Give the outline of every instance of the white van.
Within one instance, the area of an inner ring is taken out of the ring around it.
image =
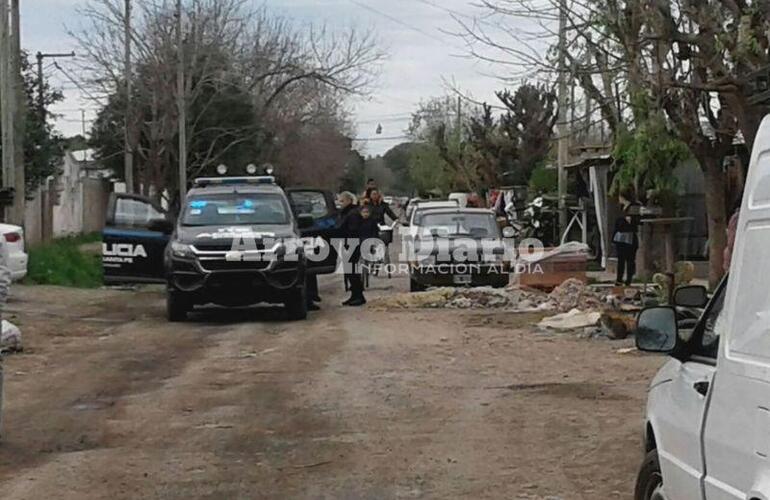
[[[643,351],[669,353],[672,358],[654,378],[649,393],[644,436],[645,455],[636,486],[636,500],[770,500],[770,118],[765,118],[757,134],[742,205],[730,276],[719,286],[696,325],[687,325],[675,307],[657,307],[644,310],[638,318],[637,346]],[[687,287],[676,291],[674,303],[680,306],[702,306],[705,301],[705,291],[696,287]]]

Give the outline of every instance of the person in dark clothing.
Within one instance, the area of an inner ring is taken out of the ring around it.
[[[351,295],[349,299],[342,303],[343,305],[356,307],[364,305],[366,302],[363,292],[363,285],[359,269],[358,268],[360,260],[360,242],[362,225],[363,221],[354,195],[348,192],[342,192],[339,197],[341,208],[339,221],[337,227],[337,232],[339,237],[351,240],[345,245],[353,245],[353,248],[348,247],[348,251],[352,250],[349,262],[345,263],[346,267],[346,278],[349,283]]]
[[[317,275],[313,274],[311,275],[307,275],[306,282],[307,289],[306,293],[307,299],[307,305],[308,311],[318,311],[321,309],[317,302],[322,302],[319,294],[318,281]]]
[[[623,210],[623,214],[616,220],[613,234],[613,242],[615,246],[618,260],[616,283],[619,286],[624,284],[627,286],[631,286],[636,270],[636,256],[639,245],[638,233],[639,221],[639,211],[640,205],[632,201],[632,197],[628,192],[624,192],[619,197],[619,201]]]
[[[385,217],[389,217],[393,221],[398,220],[398,217],[388,204],[384,202],[382,194],[376,188],[370,191],[369,196],[370,204],[372,212],[372,218],[375,220],[376,224],[386,224]]]

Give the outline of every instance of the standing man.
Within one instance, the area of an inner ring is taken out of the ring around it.
[[[628,191],[623,191],[619,196],[619,200],[623,213],[616,221],[613,236],[613,240],[616,250],[618,261],[616,284],[618,286],[626,285],[631,286],[636,270],[636,254],[639,247],[638,231],[639,223],[639,211],[640,205],[633,201],[633,195]]]
[[[345,269],[345,277],[350,285],[351,296],[342,305],[356,307],[363,306],[366,302],[363,292],[363,285],[358,266],[361,257],[360,252],[360,242],[362,226],[362,218],[356,202],[356,196],[349,192],[344,192],[339,195],[339,200],[341,208],[340,219],[337,227],[339,236],[347,240],[344,244],[349,252],[340,254],[350,255],[349,262],[343,262]]]

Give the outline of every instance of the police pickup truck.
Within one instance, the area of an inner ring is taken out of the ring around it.
[[[197,179],[188,194],[176,220],[149,198],[132,194],[113,194],[109,202],[103,238],[104,284],[165,283],[168,321],[183,321],[196,305],[212,304],[229,307],[247,306],[259,303],[285,304],[289,319],[301,320],[307,317],[307,275],[332,273],[336,267],[336,254],[330,247],[324,259],[308,259],[300,238],[322,244],[330,239],[336,221],[336,209],[331,192],[312,189],[281,189],[272,177],[224,177]]]

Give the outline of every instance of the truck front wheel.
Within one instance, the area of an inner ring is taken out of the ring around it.
[[[635,491],[635,500],[666,500],[663,490],[663,478],[658,457],[657,450],[653,449],[646,456],[640,470],[637,480]]]

